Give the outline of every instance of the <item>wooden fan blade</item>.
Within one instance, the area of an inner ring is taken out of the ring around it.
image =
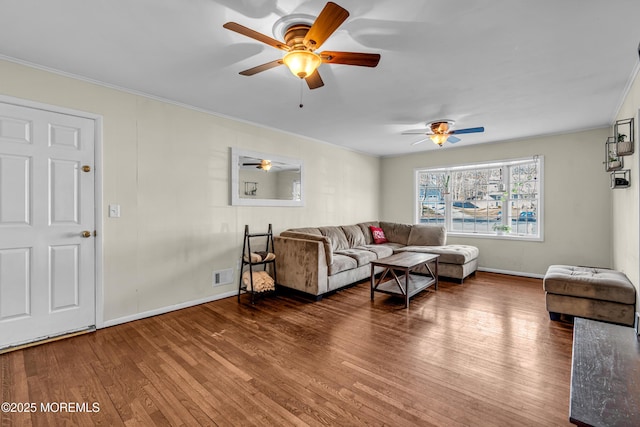
[[[330,63],[350,65],[372,67],[376,67],[380,59],[380,54],[346,52],[332,51],[324,51],[320,54],[324,63]]]
[[[323,80],[322,80],[318,71],[319,70],[315,70],[311,75],[305,78],[306,83],[307,82],[309,89],[315,89],[324,86]]]
[[[247,76],[251,76],[258,73],[275,67],[283,64],[283,63],[282,59],[279,59],[248,69],[240,72],[239,74]]]
[[[452,134],[456,134],[475,133],[484,132],[484,127],[477,127],[473,128],[469,128],[463,129],[453,130],[448,133]]]
[[[349,15],[348,11],[340,6],[332,2],[328,2],[322,10],[313,24],[305,36],[303,42],[306,47],[312,50],[318,49],[339,26],[346,20]]]
[[[228,22],[223,25],[224,29],[225,28],[256,40],[281,50],[289,51],[291,48],[284,43],[263,34],[239,24],[234,22]]]

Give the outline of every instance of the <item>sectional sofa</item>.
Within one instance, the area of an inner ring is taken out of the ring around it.
[[[286,230],[274,239],[278,285],[297,290],[318,298],[323,295],[367,278],[371,275],[370,261],[386,257],[398,252],[409,251],[439,254],[439,276],[451,278],[460,281],[476,271],[479,251],[476,247],[465,245],[446,245],[446,227],[430,225],[414,225],[380,221],[372,221],[352,225],[298,228]],[[375,242],[371,227],[378,227],[384,234],[384,239]]]

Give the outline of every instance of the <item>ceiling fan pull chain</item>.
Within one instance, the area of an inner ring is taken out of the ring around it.
[[[300,99],[299,108],[303,108],[303,104],[302,100],[303,96],[303,80],[305,79],[300,78]]]

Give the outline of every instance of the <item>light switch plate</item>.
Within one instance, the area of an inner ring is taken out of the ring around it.
[[[120,205],[118,204],[110,204],[109,207],[109,211],[108,213],[109,217],[114,218],[119,218],[120,216]]]

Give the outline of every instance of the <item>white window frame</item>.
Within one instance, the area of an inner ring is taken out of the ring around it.
[[[487,162],[462,164],[437,167],[424,167],[414,169],[414,199],[413,208],[415,225],[420,223],[420,212],[422,207],[420,203],[420,187],[418,179],[419,174],[426,172],[450,174],[455,171],[497,168],[507,168],[520,164],[538,161],[538,184],[537,213],[536,218],[538,229],[538,235],[529,235],[513,233],[498,235],[494,232],[466,232],[452,229],[452,219],[451,212],[453,204],[450,196],[445,198],[445,212],[444,223],[447,229],[447,235],[465,237],[533,241],[544,241],[544,157],[540,155],[531,157]],[[503,180],[504,188],[510,193],[503,203],[503,212],[507,209],[511,199],[510,173],[503,173]],[[502,215],[503,224],[510,222],[508,215]]]

